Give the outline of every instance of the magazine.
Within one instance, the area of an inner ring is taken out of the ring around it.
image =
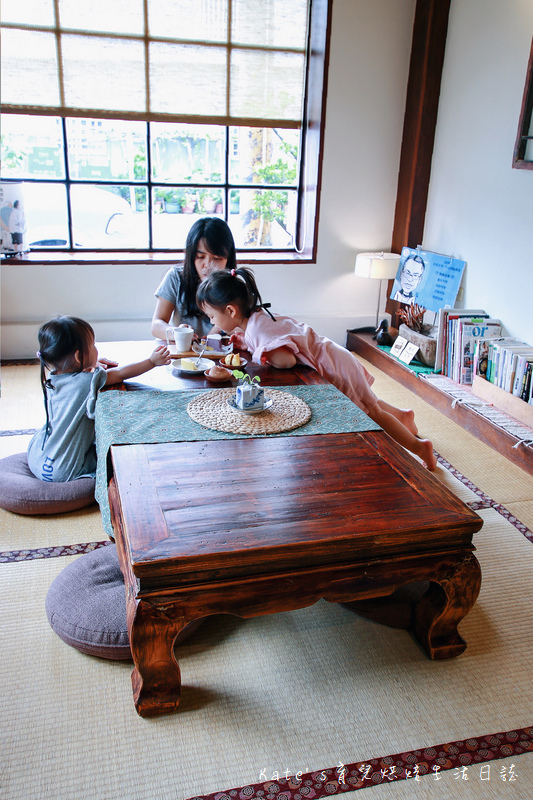
[[[462,384],[472,384],[474,375],[473,365],[475,344],[478,339],[490,339],[500,336],[502,327],[500,320],[483,318],[476,319],[470,318],[465,319],[458,319],[456,324],[457,330],[457,356],[455,368],[456,380]]]
[[[467,309],[441,308],[439,312],[437,325],[438,327],[435,370],[444,373],[446,358],[447,345],[448,319],[449,315],[460,317],[488,318],[488,314],[484,310],[478,309]]]

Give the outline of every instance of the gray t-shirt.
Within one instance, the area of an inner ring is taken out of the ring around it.
[[[56,375],[52,372],[48,378],[53,388],[46,388],[49,419],[49,432],[46,436],[46,424],[34,436],[28,446],[28,465],[35,476],[43,481],[62,482],[69,481],[84,477],[95,477],[96,469],[95,428],[94,422],[96,401],[98,392],[106,383],[106,371],[98,366],[93,372],[67,373]]]
[[[182,304],[179,297],[181,282],[182,266],[174,266],[169,269],[156,291],[155,296],[160,297],[168,301],[174,305],[175,309],[169,325],[176,327],[183,323],[192,327],[195,332],[201,337],[206,336],[213,327],[209,319],[206,315],[200,313],[199,316],[190,315],[186,315]]]

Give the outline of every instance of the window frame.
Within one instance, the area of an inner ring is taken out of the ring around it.
[[[513,168],[533,170],[533,160],[528,160],[524,158],[528,142],[533,142],[533,134],[529,132],[533,130],[533,38],[529,58],[524,91],[513,158]]]
[[[309,55],[306,66],[303,107],[298,189],[297,218],[294,249],[283,250],[237,249],[237,257],[241,263],[284,263],[293,262],[316,263],[322,164],[322,144],[325,126],[326,94],[331,26],[332,0],[311,0],[311,6],[307,48]],[[10,259],[46,263],[128,263],[173,263],[182,257],[183,250],[117,250],[93,251],[78,249],[49,250],[44,248]],[[70,184],[68,179],[57,183]],[[15,110],[5,109],[11,113]],[[108,181],[100,183],[117,183]]]

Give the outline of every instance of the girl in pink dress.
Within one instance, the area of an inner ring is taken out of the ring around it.
[[[265,363],[278,368],[290,368],[298,362],[310,366],[345,394],[375,422],[402,446],[419,456],[430,470],[435,469],[437,463],[431,441],[419,438],[412,410],[399,409],[377,398],[370,387],[374,379],[352,353],[326,337],[321,337],[307,325],[285,316],[273,316],[268,309],[270,304],[263,304],[252,272],[246,267],[213,273],[201,283],[197,292],[197,304],[210,319],[211,323],[227,333],[232,333],[231,340],[240,348],[249,350],[255,363]]]

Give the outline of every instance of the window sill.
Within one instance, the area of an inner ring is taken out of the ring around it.
[[[28,263],[37,264],[62,265],[67,264],[98,264],[102,263],[111,264],[137,263],[142,264],[174,264],[183,260],[184,256],[183,251],[162,252],[143,252],[139,251],[121,252],[79,251],[81,252],[49,251],[42,250],[23,254],[15,257],[11,256],[2,258],[2,263],[6,265],[12,264],[17,265]],[[250,252],[237,250],[237,263],[242,264],[277,264],[300,263],[315,263],[310,253],[299,254],[294,252]]]

